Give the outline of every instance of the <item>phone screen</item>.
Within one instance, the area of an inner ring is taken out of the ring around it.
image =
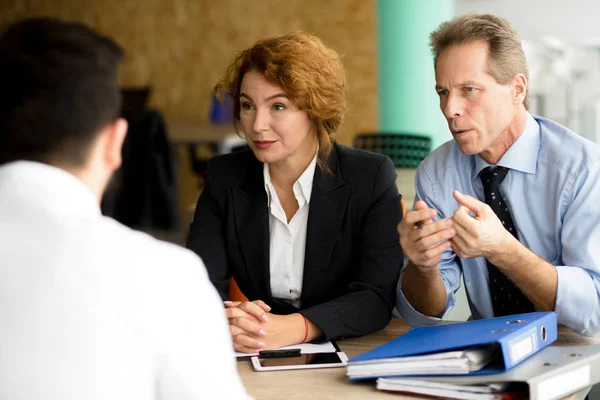
[[[267,359],[258,358],[259,363],[263,367],[285,366],[300,365],[336,364],[342,364],[342,361],[337,353],[316,353],[314,354],[301,354],[300,356],[279,358],[265,358]]]

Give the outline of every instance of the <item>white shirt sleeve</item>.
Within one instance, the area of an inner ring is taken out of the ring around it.
[[[159,398],[164,400],[212,399],[251,399],[245,390],[237,371],[231,338],[222,303],[215,289],[210,282],[203,263],[195,254],[190,252],[178,261],[178,268],[167,268],[173,279],[166,285],[164,293],[156,294],[165,298],[170,306],[161,311],[169,315],[165,324],[168,339],[159,369]]]

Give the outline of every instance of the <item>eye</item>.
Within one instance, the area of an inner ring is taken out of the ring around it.
[[[273,105],[273,109],[277,111],[281,111],[285,109],[285,106],[281,104],[278,103]]]
[[[250,110],[254,109],[253,105],[249,102],[242,102],[241,105],[241,109],[244,110]]]
[[[466,87],[464,90],[469,93],[471,93],[477,90],[475,89],[477,88],[471,87]]]
[[[437,92],[439,96],[446,96],[448,94],[448,90],[444,89],[440,90],[437,91],[439,92]]]

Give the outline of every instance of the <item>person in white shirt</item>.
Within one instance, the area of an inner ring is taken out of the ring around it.
[[[233,101],[233,113],[250,149],[213,158],[209,162],[205,187],[198,202],[187,246],[201,256],[205,263],[211,280],[224,300],[235,350],[251,352],[311,341],[364,335],[386,327],[391,318],[402,255],[396,226],[402,215],[394,167],[389,157],[344,146],[333,141],[345,113],[345,73],[339,55],[314,36],[300,31],[281,36],[262,39],[237,55],[225,78],[215,89],[220,94],[228,93]],[[239,302],[228,295],[232,276],[248,300]]]
[[[120,166],[121,146],[127,130],[126,121],[117,118],[121,104],[116,72],[123,51],[111,40],[82,25],[50,19],[30,19],[12,25],[0,35],[0,275],[0,399],[88,400],[97,399],[249,399],[236,370],[232,345],[219,297],[208,279],[203,263],[193,252],[133,231],[101,215],[99,202],[112,173]]]

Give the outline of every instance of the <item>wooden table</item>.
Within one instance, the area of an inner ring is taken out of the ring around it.
[[[258,400],[281,399],[291,400],[300,399],[320,400],[335,399],[423,399],[418,397],[378,391],[373,381],[350,382],[346,379],[346,368],[281,371],[255,372],[249,361],[241,361],[237,363],[238,370],[248,392]],[[338,341],[339,346],[350,358],[359,355],[393,339],[411,329],[404,321],[395,317],[385,329],[363,337]],[[566,327],[559,327],[559,340],[552,346],[564,346],[600,344],[600,338],[592,338],[582,337]]]

